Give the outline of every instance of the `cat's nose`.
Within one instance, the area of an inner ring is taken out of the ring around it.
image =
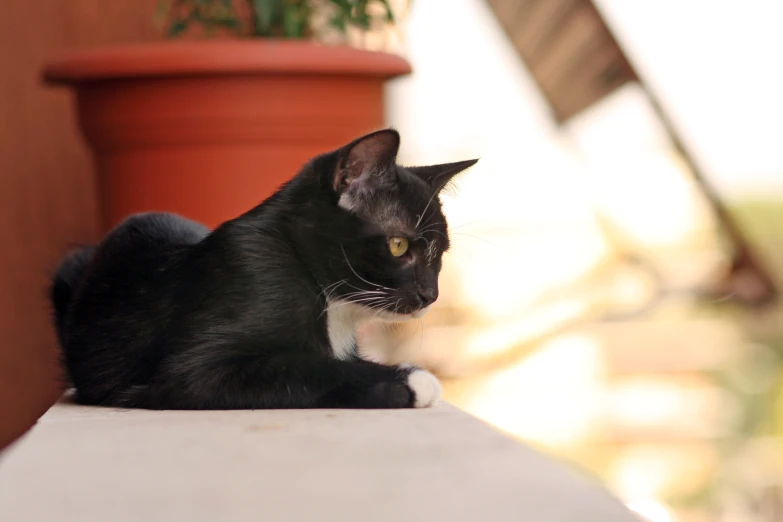
[[[419,288],[418,293],[419,299],[423,302],[422,306],[425,307],[430,305],[436,301],[438,297],[438,292],[437,288],[433,288]]]

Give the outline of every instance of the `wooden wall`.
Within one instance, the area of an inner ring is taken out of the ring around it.
[[[67,91],[43,87],[38,79],[42,64],[55,53],[67,49],[99,46],[106,43],[148,40],[160,37],[151,22],[157,0],[3,0],[0,21],[0,448],[25,431],[60,394],[56,361],[57,353],[46,297],[47,276],[69,244],[88,242],[95,239],[97,210],[90,159],[76,129],[71,97]]]

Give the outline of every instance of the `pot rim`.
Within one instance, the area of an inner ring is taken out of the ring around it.
[[[43,78],[46,83],[68,85],[100,80],[198,76],[268,74],[332,75],[378,77],[386,79],[411,73],[410,64],[400,56],[384,52],[362,50],[347,46],[331,46],[312,42],[269,39],[233,40],[227,39],[145,43],[108,46],[90,50],[77,50],[64,53],[47,64],[43,70]]]

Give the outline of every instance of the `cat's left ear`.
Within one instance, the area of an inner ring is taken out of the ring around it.
[[[425,181],[433,188],[435,192],[440,192],[456,175],[477,163],[479,159],[474,159],[457,162],[428,166],[410,167],[405,168]]]
[[[336,171],[334,172],[333,187],[337,193],[341,194],[348,190],[370,189],[383,181],[386,174],[391,174],[397,155],[400,143],[400,137],[397,131],[390,129],[386,129],[363,136],[346,146],[340,151]]]

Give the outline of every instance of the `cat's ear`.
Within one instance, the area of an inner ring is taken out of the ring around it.
[[[384,176],[394,164],[399,149],[400,137],[397,131],[391,129],[387,129],[368,134],[356,140],[342,149],[339,154],[338,164],[334,174],[333,187],[338,194],[345,192],[349,187],[358,188],[371,188],[375,181],[381,181]]]
[[[428,166],[410,167],[405,168],[426,182],[433,188],[435,192],[440,192],[456,175],[477,163],[479,159],[474,159],[457,162]]]

